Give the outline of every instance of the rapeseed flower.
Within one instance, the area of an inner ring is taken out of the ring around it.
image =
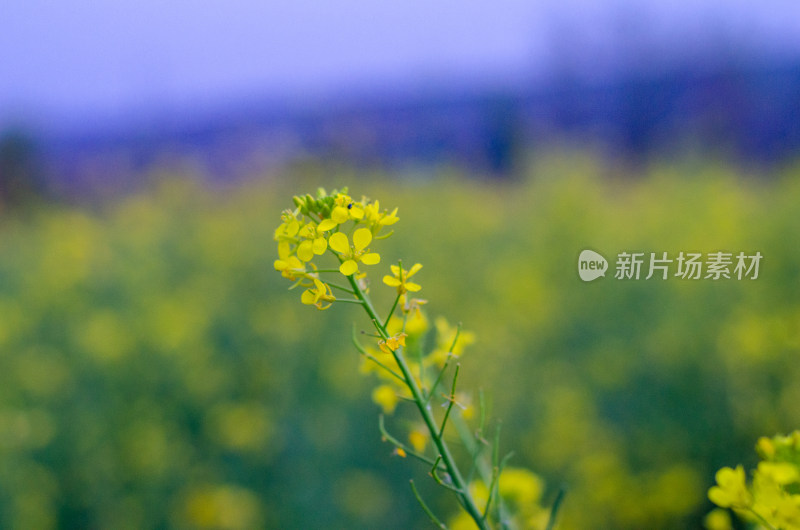
[[[364,215],[364,211],[362,204],[354,202],[350,196],[342,193],[338,193],[334,200],[335,205],[331,213],[330,219],[337,224],[342,224],[352,219],[357,221],[363,219]]]
[[[295,238],[300,228],[300,223],[294,213],[290,211],[285,211],[281,216],[282,222],[275,231],[274,238],[279,241]]]
[[[409,442],[414,449],[414,450],[421,454],[425,449],[428,442],[430,438],[430,434],[424,426],[420,426],[410,431],[408,435]]]
[[[381,236],[381,230],[398,222],[397,208],[391,211],[382,210],[379,202],[362,197],[360,201],[353,200],[345,189],[329,193],[320,187],[315,197],[308,194],[292,198],[297,209],[284,211],[274,235],[278,245],[278,257],[273,266],[285,277],[304,287],[300,302],[325,310],[337,301],[359,305],[366,311],[377,333],[361,333],[375,338],[363,347],[353,333],[353,341],[363,356],[362,372],[376,372],[379,382],[370,396],[386,415],[393,413],[401,400],[415,402],[424,422],[409,429],[407,446],[391,435],[380,422],[384,440],[395,444],[395,454],[405,457],[407,453],[422,457],[428,444],[433,443],[439,453],[432,470],[433,478],[456,493],[468,519],[482,527],[488,526],[488,518],[506,517],[514,526],[541,526],[543,512],[538,504],[542,486],[535,475],[513,470],[502,473],[496,481],[499,505],[491,513],[487,504],[491,497],[486,486],[478,482],[482,490],[478,495],[461,475],[443,437],[448,422],[469,420],[475,414],[469,395],[456,391],[458,366],[454,370],[451,384],[445,373],[447,360],[460,354],[475,339],[472,334],[450,326],[444,318],[436,321],[436,338],[434,351],[426,355],[425,340],[430,323],[419,307],[427,301],[408,296],[421,290],[421,286],[410,279],[423,267],[418,262],[406,271],[401,264],[390,266],[391,274],[383,277],[383,282],[398,293],[387,315],[379,317],[368,295],[369,282],[359,265],[378,265],[381,255],[368,249],[372,241],[390,236],[392,231]],[[338,259],[338,269],[319,265],[316,258],[329,252]],[[348,277],[348,286],[325,281],[325,275],[339,272]],[[518,509],[516,514],[501,513],[501,497]],[[340,300],[332,294],[332,287],[352,296]],[[442,415],[432,404],[442,399],[446,411]],[[478,448],[473,456],[473,467],[479,458],[488,461]],[[449,415],[454,405],[461,409],[460,417]],[[445,385],[451,389],[447,395],[439,391]],[[477,435],[473,446],[484,440]],[[424,504],[414,488],[417,499]],[[436,517],[426,508],[432,519]]]
[[[420,290],[421,286],[407,280],[422,268],[421,264],[417,263],[408,270],[406,270],[396,265],[391,265],[392,276],[387,275],[383,277],[383,283],[391,287],[396,287],[397,289],[398,295],[403,295],[410,291],[411,292],[416,292]]]
[[[373,202],[366,204],[364,209],[366,222],[376,230],[380,230],[381,227],[385,226],[389,226],[399,221],[397,214],[398,208],[396,208],[390,213],[382,212],[380,209],[380,205],[378,199]]]
[[[286,241],[281,241],[278,246],[279,259],[274,261],[274,268],[281,272],[282,276],[293,281],[306,277],[307,273],[305,264],[295,255],[292,253],[290,244]]]
[[[343,232],[338,232],[331,235],[328,241],[330,248],[340,254],[342,261],[339,270],[343,275],[348,276],[358,272],[358,263],[360,262],[370,266],[380,262],[380,255],[377,253],[372,253],[366,248],[372,240],[372,234],[369,229],[363,228],[358,228],[352,235],[352,245],[347,236]]]
[[[301,296],[301,303],[308,305],[314,305],[321,310],[327,309],[336,299],[332,294],[330,286],[317,278],[312,278],[314,287],[306,290]]]
[[[372,393],[372,399],[376,404],[380,405],[385,414],[392,414],[394,411],[399,401],[399,398],[393,386],[386,384],[375,387]]]
[[[748,492],[745,481],[745,473],[743,467],[740,465],[734,469],[727,467],[721,468],[716,474],[716,479],[717,485],[709,489],[708,496],[711,501],[721,507],[729,507],[742,509],[750,506],[753,502],[752,495]]]
[[[756,449],[762,459],[753,473],[752,483],[748,487],[742,465],[735,469],[723,468],[718,471],[716,477],[718,484],[709,489],[708,496],[717,505],[724,508],[731,508],[745,520],[761,522],[771,528],[792,529],[800,529],[800,464],[800,430],[786,436],[776,436],[771,439],[763,437],[758,440]],[[707,528],[714,528],[710,523]]]
[[[405,339],[408,336],[404,333],[399,333],[399,334],[389,337],[385,340],[381,340],[379,343],[379,348],[385,353],[390,353],[397,350],[399,347],[407,345]]]
[[[324,254],[328,247],[327,239],[325,238],[324,231],[320,229],[318,225],[313,222],[309,222],[297,231],[297,235],[305,239],[298,245],[296,253],[299,259],[306,262],[310,261],[316,255],[320,255]]]

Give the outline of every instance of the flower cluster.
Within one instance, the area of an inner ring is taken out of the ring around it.
[[[709,489],[708,495],[710,500],[722,508],[730,508],[743,519],[771,528],[800,528],[800,431],[796,431],[790,435],[759,439],[756,449],[762,459],[753,473],[752,482],[748,486],[743,466],[734,468],[724,467],[717,472],[716,477],[717,484]],[[706,517],[706,526],[713,530],[721,530],[731,528],[730,518],[722,510],[714,510]]]
[[[391,233],[381,234],[382,230],[398,221],[397,209],[391,212],[381,209],[378,201],[371,201],[364,196],[359,202],[347,195],[347,188],[329,194],[320,187],[316,197],[309,195],[294,197],[295,209],[284,211],[281,216],[281,223],[275,231],[274,238],[278,245],[278,257],[273,267],[289,280],[296,282],[293,287],[300,286],[307,287],[300,297],[303,303],[325,309],[337,300],[332,291],[337,284],[322,280],[320,273],[327,271],[318,267],[315,261],[325,254],[333,254],[339,262],[338,271],[345,277],[363,278],[362,265],[374,265],[380,262],[380,254],[370,251],[369,246],[374,239],[388,237]]]
[[[380,415],[380,427],[383,440],[394,445],[393,453],[401,457],[413,457],[429,466],[431,478],[457,495],[465,516],[456,521],[460,524],[470,521],[482,529],[488,529],[495,523],[514,520],[519,526],[540,527],[554,516],[538,506],[543,484],[535,475],[519,470],[502,471],[506,460],[498,461],[499,429],[493,447],[484,437],[484,404],[481,394],[478,430],[469,428],[466,422],[473,418],[474,410],[469,396],[456,390],[460,365],[457,361],[466,347],[475,340],[474,335],[450,324],[442,316],[434,321],[435,335],[428,345],[429,321],[422,310],[425,300],[410,297],[422,289],[415,277],[423,267],[417,262],[406,270],[401,262],[389,267],[390,274],[383,276],[383,283],[394,291],[394,301],[385,318],[378,315],[369,297],[366,267],[379,264],[382,256],[370,248],[374,241],[390,236],[383,230],[398,221],[397,210],[382,210],[379,203],[365,198],[357,201],[348,195],[346,189],[329,194],[321,189],[315,198],[309,195],[294,198],[296,209],[284,211],[274,237],[278,245],[278,258],[274,263],[275,269],[297,286],[305,287],[300,301],[324,310],[337,301],[360,305],[367,314],[374,330],[362,330],[362,336],[369,337],[369,343],[361,345],[354,330],[353,341],[363,358],[362,371],[379,375],[371,397],[385,414],[392,414],[402,401],[415,403],[421,421],[408,429],[405,441],[390,435]],[[446,434],[458,434],[470,454],[470,478],[477,472],[482,480],[470,482],[461,473],[445,439]],[[421,498],[411,481],[415,496],[431,519],[439,526],[443,525]],[[326,254],[335,266],[325,269],[317,263]],[[335,282],[343,277],[348,281],[343,286]],[[334,296],[333,289],[343,298]]]

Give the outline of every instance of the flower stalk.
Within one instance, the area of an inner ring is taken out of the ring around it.
[[[419,412],[439,453],[439,457],[444,464],[453,483],[453,490],[458,496],[461,504],[482,530],[490,528],[468,491],[467,486],[443,437],[444,428],[452,403],[448,407],[447,414],[440,428],[437,427],[426,399],[411,373],[400,348],[391,352],[399,367]],[[369,298],[365,295],[352,276],[348,277],[356,297],[362,301],[365,310],[379,333],[385,337],[389,335],[379,316],[376,312]],[[436,463],[430,472],[436,477]],[[453,389],[455,389],[456,378],[454,377]]]
[[[374,328],[374,333],[362,332],[373,344],[361,345],[353,328],[352,340],[364,361],[363,370],[377,374],[382,383],[373,390],[372,398],[384,411],[379,416],[379,429],[383,440],[394,444],[394,454],[403,457],[412,456],[430,467],[429,475],[442,487],[454,493],[463,511],[449,522],[460,527],[468,522],[482,530],[494,528],[544,528],[539,500],[543,487],[540,479],[528,471],[517,469],[504,474],[510,455],[499,458],[499,427],[492,444],[484,439],[485,406],[482,393],[480,401],[480,427],[473,433],[466,424],[473,413],[469,397],[456,392],[461,363],[455,361],[474,340],[474,334],[450,326],[441,316],[435,320],[436,341],[432,352],[423,353],[424,337],[428,330],[428,320],[421,308],[427,301],[409,297],[423,288],[410,279],[423,268],[418,262],[406,270],[401,262],[390,266],[390,274],[384,275],[381,282],[397,292],[389,311],[382,319],[369,296],[366,268],[380,264],[381,255],[370,248],[374,242],[384,240],[393,233],[383,231],[398,221],[397,210],[383,210],[378,202],[366,198],[356,201],[345,190],[328,193],[321,188],[315,198],[310,195],[294,197],[295,209],[284,211],[274,237],[278,244],[278,258],[273,265],[280,275],[307,289],[301,294],[301,303],[324,310],[340,302],[363,307]],[[409,430],[407,444],[386,431],[384,416],[392,413],[401,401],[413,403],[423,424]],[[462,472],[445,439],[447,427],[455,429],[471,457],[468,475]],[[412,491],[426,514],[439,528],[447,528],[423,500],[412,480]],[[333,263],[319,268],[315,262],[323,256],[333,256]],[[505,496],[513,501],[518,513],[509,514],[504,500]],[[445,411],[440,415],[434,413],[433,400],[440,401]],[[448,389],[438,392],[450,371],[453,377]],[[486,447],[492,447],[491,456],[487,455]],[[345,277],[347,284],[335,283]]]

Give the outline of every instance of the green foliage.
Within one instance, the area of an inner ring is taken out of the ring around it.
[[[350,175],[334,175],[324,182],[309,182],[294,174],[290,189],[274,183],[220,194],[175,181],[97,212],[52,206],[24,219],[0,220],[0,527],[197,528],[411,528],[428,524],[408,489],[409,462],[390,457],[390,447],[381,443],[368,381],[358,375],[359,357],[349,346],[351,324],[369,326],[357,308],[320,312],[284,292],[286,284],[273,269],[275,216],[297,190],[348,185],[375,197],[390,197],[403,221],[380,265],[419,261],[431,315],[445,314],[477,333],[460,377],[465,388],[485,388],[492,416],[503,420],[503,448],[517,451],[509,465],[531,468],[545,477],[551,502],[562,482],[569,487],[561,512],[562,528],[660,528],[697,526],[711,506],[705,494],[718,468],[737,464],[751,455],[752,441],[761,435],[794,430],[800,423],[798,350],[800,346],[800,259],[797,173],[758,182],[721,167],[654,168],[635,181],[607,176],[599,164],[571,156],[533,167],[528,181],[503,185],[458,181],[427,184],[359,183]],[[764,257],[758,281],[614,280],[613,274],[586,285],[577,278],[576,258],[583,248],[597,249],[611,261],[618,251],[760,251]],[[453,512],[452,499],[427,486],[427,469],[419,469],[415,482],[437,513]]]

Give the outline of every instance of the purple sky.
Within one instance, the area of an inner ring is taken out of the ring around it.
[[[48,120],[53,117],[79,118],[84,115],[115,115],[155,108],[202,108],[243,98],[288,97],[300,100],[332,93],[381,87],[486,82],[523,77],[535,79],[562,62],[580,71],[609,70],[673,55],[685,58],[709,54],[707,42],[729,43],[758,57],[791,53],[800,57],[800,4],[794,0],[687,0],[680,2],[645,0],[527,0],[470,1],[466,0],[406,0],[395,2],[368,0],[289,0],[285,1],[119,0],[6,0],[0,12],[0,126],[14,119]]]

